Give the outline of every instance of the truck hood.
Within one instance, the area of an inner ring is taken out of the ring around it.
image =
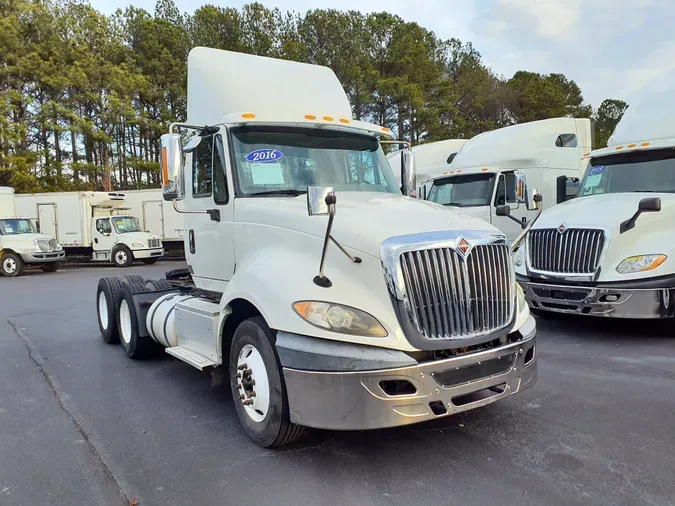
[[[496,228],[486,222],[460,210],[400,195],[371,192],[336,192],[337,201],[335,217],[331,234],[338,241],[346,246],[375,257],[379,257],[379,245],[386,239],[390,237],[417,233],[456,230],[469,231],[481,231],[488,235],[504,237]],[[252,198],[243,198],[235,200],[235,223],[247,222],[288,229],[322,238],[325,234],[328,216],[308,216],[306,195],[296,197]]]
[[[6,239],[11,238],[15,238],[29,241],[38,240],[49,240],[54,238],[51,236],[39,233],[26,233],[24,234],[16,234],[6,235],[2,237]]]
[[[140,231],[138,232],[128,232],[117,235],[120,239],[126,243],[139,242],[144,242],[150,239],[155,239],[159,237],[149,233]]]
[[[637,211],[639,201],[645,198],[660,197],[662,202],[662,208],[660,212],[652,213],[643,213],[638,219],[634,229],[623,234],[639,233],[639,229],[656,222],[665,225],[672,220],[675,215],[675,194],[636,193],[625,193],[605,194],[576,198],[544,210],[533,229],[556,228],[563,223],[568,227],[583,227],[596,228],[600,227],[609,229],[611,235],[619,234],[620,224],[631,217]]]
[[[598,195],[577,198],[544,210],[533,229],[556,228],[563,224],[569,228],[602,228],[606,230],[609,238],[602,261],[599,281],[617,281],[638,279],[675,273],[675,234],[672,229],[675,218],[675,194],[664,194],[636,192]],[[627,257],[648,254],[665,254],[669,258],[655,270],[643,273],[619,274],[615,269]],[[621,234],[620,224],[631,217],[638,209],[638,203],[642,198],[660,197],[662,202],[661,212],[642,213],[635,223],[635,227]]]

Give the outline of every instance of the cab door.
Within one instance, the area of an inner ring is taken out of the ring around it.
[[[492,209],[491,218],[492,224],[505,234],[510,241],[515,240],[523,229],[520,225],[509,218],[505,216],[496,216],[496,208],[501,205],[509,205],[511,216],[521,221],[524,219],[529,221],[529,216],[527,208],[524,204],[519,204],[516,193],[516,178],[514,172],[502,172],[499,176],[497,181]]]
[[[92,247],[94,251],[111,251],[116,239],[112,227],[111,223],[109,218],[97,218],[93,224],[93,230],[91,231],[93,240]]]
[[[196,147],[187,157],[186,175],[185,190],[185,200],[191,212],[183,215],[186,230],[184,240],[187,263],[192,272],[193,281],[200,288],[218,292],[224,291],[234,272],[233,212],[234,202],[233,186],[227,175],[227,154],[226,136],[218,133],[204,136]]]

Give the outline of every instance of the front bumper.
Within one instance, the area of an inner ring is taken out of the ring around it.
[[[151,249],[140,249],[132,250],[132,253],[135,259],[140,259],[149,258],[160,257],[164,255],[164,248],[153,248]]]
[[[302,370],[284,366],[283,370],[287,391],[291,421],[303,426],[336,430],[364,430],[407,425],[430,420],[480,407],[517,393],[533,385],[537,377],[535,342],[536,325],[531,315],[524,327],[522,340],[491,349],[451,358],[386,369],[347,371],[322,371]],[[392,384],[402,386],[401,394],[391,391]],[[283,351],[280,355],[283,366],[285,356]],[[373,348],[362,346],[364,351]]]
[[[61,261],[65,259],[65,252],[64,250],[56,252],[43,252],[21,253],[21,256],[24,262],[28,264],[35,263],[49,263]]]
[[[623,288],[619,286],[599,286],[595,287],[571,286],[535,282],[518,279],[518,283],[523,288],[528,305],[532,308],[561,313],[620,318],[647,319],[670,318],[675,316],[675,288]]]

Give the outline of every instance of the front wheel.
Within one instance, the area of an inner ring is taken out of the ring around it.
[[[262,317],[256,317],[243,321],[235,331],[230,351],[229,372],[232,394],[238,417],[248,436],[260,446],[271,448],[286,445],[298,439],[305,428],[290,422],[290,417],[286,391],[281,369],[273,345],[274,336]]]
[[[56,272],[59,268],[61,263],[57,262],[53,262],[43,265],[41,268],[43,272],[50,273]]]
[[[4,277],[15,277],[21,275],[24,269],[24,263],[21,257],[14,253],[6,253],[1,257],[0,266],[0,271]]]
[[[155,257],[151,258],[143,258],[142,261],[144,264],[149,265],[155,264],[159,259],[158,257]]]
[[[113,252],[113,262],[116,267],[124,268],[131,266],[133,262],[133,256],[131,252],[128,247],[124,246],[118,246]]]

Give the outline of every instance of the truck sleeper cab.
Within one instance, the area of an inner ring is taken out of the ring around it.
[[[459,215],[451,210],[402,195],[379,141],[393,138],[388,129],[352,119],[348,100],[334,74],[326,68],[200,48],[190,52],[188,117],[192,125],[176,125],[162,139],[164,194],[184,216],[187,270],[168,274],[166,280],[102,278],[97,289],[98,323],[106,342],[120,342],[128,357],[141,358],[159,348],[197,368],[211,373],[215,383],[228,382],[242,427],[255,442],[266,447],[282,446],[298,438],[304,427],[355,430],[397,426],[425,421],[486,405],[527,389],[536,381],[535,324],[515,279],[506,237],[484,221]],[[222,76],[240,67],[253,77],[245,88]],[[251,91],[251,84],[268,82],[272,73],[281,96],[271,97],[267,86]],[[214,105],[206,97],[219,100],[223,123],[211,123]],[[177,128],[196,132],[185,147]],[[279,104],[303,104],[303,110],[280,109]],[[414,178],[408,166],[403,191]],[[211,82],[219,94],[205,92]],[[223,82],[234,88],[223,92]]]
[[[529,231],[527,238],[514,255],[518,281],[523,287],[530,306],[539,310],[605,317],[651,319],[675,317],[675,137],[669,112],[675,101],[675,94],[656,96],[628,110],[617,126],[608,147],[588,153],[589,164],[577,198],[544,211],[539,220]]]

